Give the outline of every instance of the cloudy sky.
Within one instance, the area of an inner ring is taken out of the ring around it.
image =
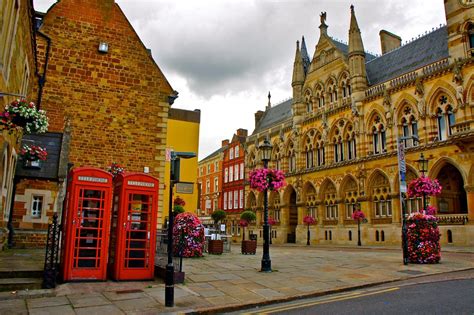
[[[152,49],[153,56],[173,87],[180,94],[173,107],[201,111],[201,122],[199,158],[203,158],[218,148],[223,139],[230,138],[238,128],[246,128],[251,134],[254,128],[254,113],[266,107],[268,90],[272,95],[272,104],[277,104],[291,97],[291,80],[296,40],[305,37],[310,58],[319,37],[320,12],[326,11],[329,36],[347,42],[350,17],[350,5],[354,4],[366,51],[380,55],[379,30],[384,29],[401,36],[404,43],[445,22],[443,0],[246,0],[116,0],[147,47]],[[34,0],[36,10],[45,12],[55,0]]]

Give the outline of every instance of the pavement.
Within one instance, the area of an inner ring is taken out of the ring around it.
[[[463,270],[470,270],[474,268],[474,248],[446,248],[442,253],[441,263],[429,265],[410,264],[403,266],[401,250],[397,248],[334,246],[272,245],[270,251],[273,273],[264,273],[259,271],[262,257],[262,246],[258,247],[256,255],[241,255],[239,244],[233,244],[232,251],[221,255],[206,255],[201,258],[189,258],[183,260],[183,269],[186,274],[184,284],[175,285],[175,306],[171,308],[165,307],[165,287],[162,280],[133,282],[80,282],[59,284],[56,289],[6,292],[0,294],[0,314],[147,314],[180,313],[219,313],[238,310],[243,308],[339,292],[407,279],[421,278],[425,276]]]

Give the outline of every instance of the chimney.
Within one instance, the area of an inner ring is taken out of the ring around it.
[[[247,137],[248,135],[248,131],[245,129],[241,128],[237,130],[237,136],[243,137]]]
[[[223,140],[222,141],[222,146],[220,147],[224,147],[229,145],[229,140],[227,139]]]
[[[401,46],[401,37],[398,36],[385,30],[381,30],[379,33],[381,43],[381,47],[382,55],[397,48]]]
[[[255,126],[256,128],[262,118],[264,114],[264,112],[262,111],[257,111],[255,114]]]

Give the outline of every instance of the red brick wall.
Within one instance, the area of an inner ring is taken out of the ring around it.
[[[17,230],[15,232],[13,240],[16,248],[40,248],[46,246],[47,238],[47,231],[27,231]]]
[[[62,0],[54,5],[45,16],[43,25],[40,30],[52,38],[52,46],[43,100],[43,109],[47,110],[50,121],[50,131],[62,131],[65,117],[70,117],[72,129],[70,160],[77,166],[92,166],[104,168],[114,161],[123,164],[128,171],[143,171],[143,166],[149,166],[151,175],[163,179],[168,104],[167,99],[172,90],[166,79],[154,62],[119,7],[110,0],[104,1],[80,0]],[[109,52],[104,54],[97,51],[100,41],[109,43]],[[45,45],[41,42],[39,49],[40,55],[44,56]]]

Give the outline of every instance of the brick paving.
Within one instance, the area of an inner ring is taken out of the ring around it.
[[[285,245],[287,246],[271,246],[272,273],[259,272],[263,247],[258,248],[257,255],[240,255],[238,246],[233,247],[232,252],[217,256],[207,255],[201,258],[185,259],[183,268],[186,273],[185,283],[175,285],[175,307],[167,309],[164,305],[164,285],[162,280],[134,282],[95,282],[67,283],[59,285],[56,289],[25,292],[17,292],[16,299],[6,299],[14,297],[6,294],[0,295],[0,314],[144,314],[223,311],[254,305],[288,300],[392,281],[474,268],[474,249],[465,249],[460,252],[443,252],[441,264],[403,266],[401,252],[398,248],[342,247]]]

